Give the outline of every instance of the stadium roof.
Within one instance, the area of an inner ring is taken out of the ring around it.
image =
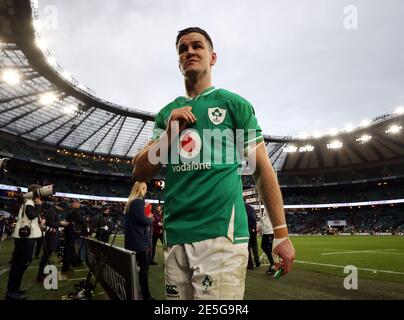
[[[329,135],[318,139],[313,138],[304,140],[294,139],[289,142],[286,152],[287,156],[284,162],[282,170],[285,172],[300,172],[306,170],[323,170],[337,168],[349,168],[362,165],[371,166],[381,165],[400,162],[404,162],[404,141],[402,128],[404,127],[403,115],[392,115],[388,114],[374,119],[371,126],[333,136]]]
[[[1,32],[1,56],[0,65],[1,71],[12,70],[23,76],[20,84],[10,85],[2,81],[0,85],[0,129],[28,139],[74,150],[99,154],[122,156],[132,156],[149,140],[154,123],[154,114],[148,112],[125,108],[100,99],[91,93],[93,92],[62,72],[60,67],[52,61],[50,56],[38,47],[38,40],[33,22],[37,12],[28,0],[18,1],[8,1],[0,0],[1,18],[0,22]]]
[[[93,91],[77,81],[57,64],[41,38],[38,28],[38,12],[37,1],[23,0],[0,0],[0,99],[0,130],[34,141],[62,148],[88,153],[122,157],[131,157],[139,151],[150,138],[154,124],[154,113],[120,106],[97,97]],[[359,127],[339,133],[336,137],[328,136],[320,138],[306,137],[302,139],[297,137],[265,136],[268,152],[276,169],[290,172],[311,169],[320,169],[382,162],[387,160],[404,159],[403,133],[398,130],[403,124],[403,114],[387,114],[374,119],[365,127]],[[388,125],[397,125],[398,131],[386,133]],[[355,141],[365,134],[372,137],[366,141]],[[333,145],[333,140],[340,140]],[[331,144],[331,149],[326,147]]]

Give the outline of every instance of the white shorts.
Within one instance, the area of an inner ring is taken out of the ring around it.
[[[248,243],[233,244],[226,236],[188,244],[169,246],[165,249],[165,288],[167,300],[186,300],[201,299],[206,300],[210,299],[221,300],[242,300],[244,297],[246,270],[248,259]]]

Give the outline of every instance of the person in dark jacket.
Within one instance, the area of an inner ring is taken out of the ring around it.
[[[80,259],[84,261],[86,261],[88,252],[87,243],[85,239],[82,238],[90,238],[93,232],[93,225],[90,216],[86,215],[84,219],[83,226],[81,233],[81,240],[79,250],[78,249]]]
[[[61,269],[62,274],[67,274],[68,272],[72,272],[71,266],[76,266],[80,264],[80,259],[75,251],[75,247],[76,243],[80,238],[81,231],[83,226],[83,219],[80,212],[80,200],[74,199],[71,204],[71,209],[66,216],[66,220],[62,222],[66,225],[64,232],[65,232],[65,246],[64,250],[62,270]]]
[[[109,239],[113,229],[112,219],[110,216],[110,208],[108,207],[103,207],[101,211],[102,213],[103,214],[97,216],[95,223],[95,227],[96,233],[95,238],[100,241],[107,243],[109,242]]]
[[[37,279],[38,282],[43,282],[46,275],[44,273],[44,269],[47,264],[50,264],[50,258],[53,252],[57,252],[58,248],[59,238],[59,226],[61,226],[60,219],[60,214],[64,212],[68,207],[68,203],[62,201],[62,203],[51,206],[44,216],[45,220],[45,230],[43,250],[43,254],[39,264],[39,267]]]
[[[247,268],[250,269],[254,269],[254,265],[252,261],[254,257],[255,266],[260,268],[259,254],[258,254],[257,231],[257,225],[256,216],[254,208],[250,205],[249,204],[245,204],[245,208],[247,213],[250,237],[248,246],[249,250],[249,255]]]
[[[156,209],[153,215],[152,238],[152,257],[151,264],[153,265],[157,265],[157,263],[155,260],[155,256],[158,238],[159,239],[160,239],[162,245],[163,243],[163,212],[161,204],[157,205]]]
[[[150,246],[150,236],[149,229],[152,222],[151,216],[145,217],[145,203],[144,199],[147,189],[146,183],[142,182],[136,182],[133,187],[126,206],[125,209],[124,223],[125,235],[125,248],[136,252],[136,258],[140,269],[139,272],[139,279],[143,300],[154,300],[149,291],[148,282],[149,256]]]

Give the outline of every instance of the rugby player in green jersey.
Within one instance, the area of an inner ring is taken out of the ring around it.
[[[263,137],[252,106],[248,101],[229,91],[212,87],[211,71],[217,60],[210,35],[196,26],[179,32],[176,41],[176,47],[179,59],[179,67],[185,81],[186,96],[177,98],[166,106],[156,115],[153,136],[150,142],[133,159],[134,168],[133,175],[136,180],[145,181],[157,175],[162,165],[166,165],[165,209],[164,226],[166,295],[168,299],[243,299],[248,255],[248,226],[242,194],[241,167],[240,153],[247,157],[259,193],[264,203],[274,228],[273,254],[278,268],[282,268],[283,276],[291,271],[296,251],[289,239],[280,189],[266,150]]]

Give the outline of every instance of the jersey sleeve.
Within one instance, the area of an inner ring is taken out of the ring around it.
[[[153,132],[151,140],[155,141],[159,139],[161,135],[164,131],[166,129],[166,125],[165,125],[162,112],[161,111],[156,115],[155,120],[155,122],[153,130]]]
[[[247,154],[250,147],[255,147],[256,145],[264,140],[261,129],[258,123],[253,106],[247,101],[243,99],[239,99],[237,103],[236,113],[237,139],[243,139],[244,150]]]

